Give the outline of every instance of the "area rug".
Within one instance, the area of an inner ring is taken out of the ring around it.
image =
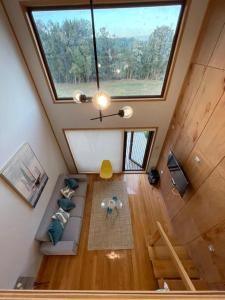
[[[89,233],[88,250],[104,250],[111,249],[109,250],[129,249],[133,249],[133,237],[131,220],[129,204],[128,199],[128,195],[126,189],[125,183],[122,181],[115,180],[117,181],[102,181],[94,183],[92,206]],[[111,216],[106,217],[106,213],[105,209],[101,207],[101,203],[104,199],[108,199],[113,196],[115,196],[122,201],[123,207],[119,211],[118,215],[114,211]]]

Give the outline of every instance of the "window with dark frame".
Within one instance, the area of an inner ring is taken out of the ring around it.
[[[100,89],[106,90],[113,98],[162,98],[164,93],[173,54],[183,13],[184,4],[180,0],[179,1],[165,2],[120,5],[94,6],[94,12],[98,68],[100,83]],[[78,7],[36,7],[28,8],[28,12],[49,78],[56,100],[72,100],[74,90],[82,90],[88,97],[92,97],[97,90],[95,60],[92,31],[91,12],[90,7]]]

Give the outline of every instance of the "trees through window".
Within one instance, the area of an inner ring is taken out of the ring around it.
[[[94,12],[98,66],[98,70],[100,81],[100,88],[107,91],[112,97],[161,97],[165,88],[166,80],[181,17],[182,6],[180,2],[166,3],[142,6],[116,7],[109,6],[105,7],[95,7]],[[74,90],[80,89],[88,96],[93,96],[97,88],[95,62],[92,31],[91,12],[89,7],[81,8],[63,8],[33,8],[28,11],[35,31],[56,99],[62,100],[72,98]]]

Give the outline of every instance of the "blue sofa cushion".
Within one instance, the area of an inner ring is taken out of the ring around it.
[[[71,202],[71,199],[67,198],[61,198],[60,200],[59,198],[57,202],[59,206],[60,207],[65,211],[67,212],[74,208],[75,208],[76,205],[75,204],[72,200]]]
[[[73,178],[66,178],[64,181],[65,185],[69,187],[69,188],[74,190],[78,188],[79,186],[79,184],[77,180]]]
[[[53,219],[50,224],[48,230],[48,235],[53,245],[55,245],[61,240],[63,233],[63,229],[64,229],[62,224],[61,223],[58,219]]]

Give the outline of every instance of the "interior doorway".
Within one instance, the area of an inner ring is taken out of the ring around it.
[[[125,131],[124,136],[124,148],[123,167],[123,171],[144,171],[146,170],[149,154],[153,139],[154,133],[153,131],[143,130],[133,130],[131,131]]]

